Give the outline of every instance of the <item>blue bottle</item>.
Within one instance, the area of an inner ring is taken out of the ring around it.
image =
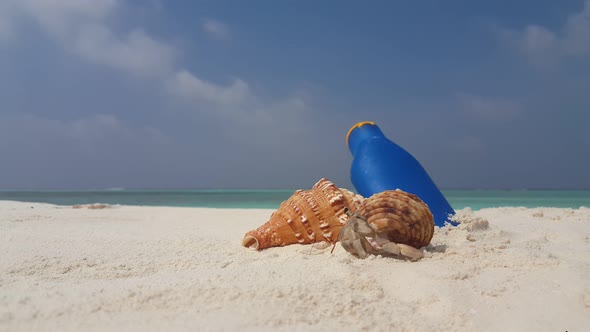
[[[351,172],[351,180],[359,194],[365,197],[387,190],[399,189],[416,195],[428,205],[433,215],[436,226],[443,226],[447,222],[455,225],[457,224],[449,220],[449,215],[455,214],[453,209],[424,169],[416,159],[408,152],[388,139],[374,122],[360,122],[353,126],[347,133],[346,140],[353,157]]]

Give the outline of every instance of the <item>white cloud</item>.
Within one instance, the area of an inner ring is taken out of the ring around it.
[[[205,19],[203,23],[203,27],[204,31],[205,31],[212,36],[219,39],[226,39],[230,37],[230,31],[229,27],[225,24],[217,20],[211,19]]]
[[[79,30],[73,45],[75,52],[88,61],[127,71],[132,73],[154,75],[165,75],[172,71],[175,57],[175,50],[164,43],[155,40],[149,36],[143,31],[138,29],[130,32],[122,38],[114,35],[112,31],[103,25],[85,25]]]
[[[544,65],[568,57],[583,57],[590,56],[590,0],[585,0],[583,9],[578,13],[573,14],[568,17],[564,26],[560,29],[553,31],[545,27],[538,25],[530,25],[526,27],[522,31],[506,30],[502,31],[502,35],[507,43],[522,53],[533,63],[539,65]]]
[[[174,47],[151,36],[142,29],[138,28],[125,32],[116,31],[110,19],[115,16],[124,0],[9,0],[11,10],[33,18],[54,40],[62,45],[64,49],[77,55],[85,61],[130,73],[151,77],[159,80],[170,95],[190,103],[200,108],[215,106],[217,110],[236,112],[249,109],[251,113],[257,113],[261,109],[267,109],[277,101],[259,99],[251,90],[246,82],[236,77],[229,85],[221,85],[210,82],[183,68],[178,64],[176,55],[180,52]],[[207,18],[203,23],[203,29],[217,38],[227,38],[231,32],[225,23]]]
[[[172,71],[176,52],[173,47],[148,35],[141,29],[134,29],[126,33],[118,33],[110,27],[109,17],[114,15],[121,2],[117,0],[9,0],[11,12],[15,15],[24,15],[35,20],[43,31],[47,32],[55,41],[59,43],[68,51],[76,54],[86,61],[125,71],[133,74],[150,75],[162,75]]]
[[[522,46],[525,51],[531,53],[544,52],[550,49],[555,46],[557,39],[554,33],[548,30],[543,27],[534,25],[529,25],[523,33],[523,44]]]
[[[288,96],[284,98],[273,98],[256,94],[247,82],[236,77],[228,84],[218,84],[207,80],[188,70],[178,61],[177,54],[182,53],[172,45],[153,37],[140,27],[123,31],[116,29],[115,19],[125,0],[7,0],[11,6],[3,5],[13,14],[23,15],[36,22],[47,36],[66,51],[76,55],[88,63],[118,70],[122,72],[151,80],[160,85],[174,102],[179,101],[191,110],[198,110],[195,114],[205,112],[224,120],[229,119],[236,130],[251,128],[278,128],[278,134],[302,128],[308,104],[304,96]],[[229,38],[230,31],[227,25],[219,21],[208,19],[203,22],[203,29],[216,38]],[[104,118],[96,118],[92,130],[109,131],[108,122],[112,125],[117,123]],[[282,121],[290,125],[286,127],[276,126]],[[82,122],[77,126],[82,126],[86,122]],[[0,17],[10,17],[5,14]]]
[[[235,79],[230,85],[226,86],[217,85],[203,80],[197,77],[185,70],[181,70],[175,74],[167,84],[169,90],[172,94],[196,103],[204,102],[222,106],[238,106],[253,101],[254,97],[250,91],[247,83],[239,79]]]
[[[280,149],[281,146],[288,145],[301,140],[303,136],[313,136],[307,132],[310,126],[306,126],[306,121],[312,113],[310,111],[310,96],[301,93],[281,98],[264,98],[251,91],[247,83],[238,79],[227,85],[219,85],[202,80],[187,71],[179,71],[167,84],[168,92],[177,100],[182,102],[189,111],[197,116],[207,115],[213,115],[216,119],[224,122],[225,136],[234,142],[249,149]],[[245,141],[244,137],[249,137]]]
[[[523,112],[521,104],[515,101],[502,98],[488,98],[476,95],[464,93],[457,93],[457,99],[461,110],[470,115],[487,119],[500,119],[511,118]]]
[[[15,2],[22,12],[36,19],[43,29],[58,36],[66,36],[71,34],[72,30],[88,22],[101,22],[115,10],[118,4],[118,0],[8,0]]]
[[[184,69],[177,69],[176,56],[179,52],[174,47],[147,34],[144,30],[137,28],[127,32],[117,32],[111,26],[109,18],[115,15],[121,4],[121,0],[8,0],[0,7],[9,9],[0,16],[0,33],[8,34],[13,26],[8,24],[8,13],[16,13],[33,18],[39,25],[46,32],[66,50],[75,54],[85,61],[139,75],[159,77],[173,95],[196,102],[212,103],[218,105],[236,105],[249,101],[252,97],[247,83],[237,78],[228,86],[217,85],[202,79]],[[209,33],[220,38],[229,37],[229,28],[219,21],[207,19],[202,26]]]

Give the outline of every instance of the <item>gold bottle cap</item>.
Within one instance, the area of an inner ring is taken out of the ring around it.
[[[364,125],[375,125],[375,123],[371,121],[361,121],[363,122],[359,122],[351,127],[348,132],[346,136],[346,143],[348,144],[349,137],[353,130],[360,127]]]

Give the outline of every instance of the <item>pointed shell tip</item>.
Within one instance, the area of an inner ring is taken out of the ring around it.
[[[243,240],[242,243],[243,246],[253,250],[259,250],[259,241],[254,237],[250,235],[246,235]]]

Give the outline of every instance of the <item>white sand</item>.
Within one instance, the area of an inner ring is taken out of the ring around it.
[[[415,263],[379,257],[363,260],[355,259],[338,246],[334,254],[325,246],[292,246],[255,252],[242,247],[241,240],[245,232],[264,223],[272,210],[226,210],[187,208],[116,207],[106,209],[75,209],[44,204],[0,202],[0,330],[11,331],[197,330],[202,331],[236,330],[245,331],[277,330],[336,331],[587,331],[590,326],[590,209],[510,208],[487,209],[475,212],[466,209],[459,212],[460,226],[438,229],[424,259]]]

